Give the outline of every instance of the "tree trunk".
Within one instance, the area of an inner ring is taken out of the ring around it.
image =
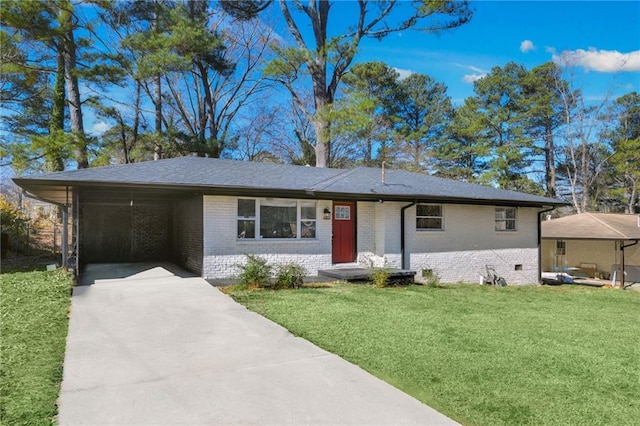
[[[141,111],[140,104],[142,87],[140,81],[136,79],[135,83],[136,85],[135,106],[134,119],[132,131],[132,140],[129,146],[129,157],[131,162],[135,162],[133,158],[131,158],[131,154],[138,141]]]
[[[155,75],[155,133],[154,146],[154,161],[160,160],[162,153],[162,147],[160,143],[160,139],[162,134],[162,96],[161,75]]]
[[[198,68],[201,75],[204,97],[204,104],[206,112],[206,117],[205,124],[208,120],[209,134],[207,150],[210,157],[215,158],[219,158],[224,148],[223,144],[218,141],[218,129],[215,117],[215,111],[213,99],[211,92],[211,87],[207,72],[207,67],[203,64],[199,63]],[[204,133],[204,126],[202,130]]]
[[[76,147],[76,158],[79,170],[80,169],[89,167],[86,136],[84,131],[82,109],[78,80],[76,73],[77,69],[76,46],[73,31],[72,15],[70,9],[72,5],[68,4],[60,10],[60,24],[63,31],[60,48],[64,59],[65,79],[68,98],[70,124]]]
[[[53,91],[52,109],[49,124],[49,136],[54,139],[61,136],[64,131],[64,120],[65,116],[64,112],[65,106],[65,64],[63,55],[59,51],[57,54],[57,63],[56,78]],[[46,154],[45,167],[46,171],[51,172],[64,170],[64,164],[62,156],[60,152],[57,148],[57,142],[52,140]]]
[[[587,143],[583,140],[581,147],[581,157],[580,172],[579,172],[581,183],[582,188],[581,211],[586,213],[588,210],[588,204],[590,193],[590,187],[588,179],[589,165],[589,158],[588,147]]]
[[[315,116],[312,122],[314,127],[316,138],[316,144],[315,148],[316,158],[316,167],[320,167],[325,168],[330,166],[330,123],[328,119],[321,114],[316,113],[316,118]]]
[[[630,178],[631,186],[631,191],[628,204],[628,213],[630,214],[634,214],[635,212],[636,200],[637,196],[638,180],[636,179]]]
[[[552,124],[549,120],[545,127],[545,171],[546,195],[552,198],[556,198],[556,177],[555,154],[555,147]]]

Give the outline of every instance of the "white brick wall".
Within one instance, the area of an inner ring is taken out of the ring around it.
[[[406,204],[393,202],[358,202],[357,245],[357,260],[360,265],[366,267],[372,266],[379,267],[384,266],[394,268],[400,268],[402,263],[400,252],[400,208]]]
[[[245,254],[256,254],[267,259],[272,265],[283,264],[293,262],[305,267],[310,275],[317,275],[317,269],[331,268],[331,221],[322,219],[322,213],[325,207],[331,208],[331,201],[317,201],[316,221],[316,239],[300,240],[287,239],[283,240],[260,240],[238,239],[236,234],[237,230],[237,197],[227,196],[204,196],[204,244],[203,276],[209,278],[223,278],[233,276],[238,274],[237,264],[243,264],[247,261]]]
[[[415,225],[416,206],[406,209],[406,251],[410,268],[417,271],[418,280],[423,269],[431,269],[445,282],[479,282],[481,274],[485,274],[485,265],[491,265],[511,284],[537,283],[537,208],[518,208],[517,213],[518,230],[513,232],[495,232],[495,207],[489,206],[444,205],[444,231],[417,231]],[[265,257],[272,265],[293,262],[304,266],[312,276],[316,274],[318,269],[331,268],[331,220],[324,220],[321,215],[325,207],[331,208],[331,201],[317,201],[317,238],[313,240],[249,240],[237,239],[237,198],[228,196],[204,196],[204,247],[203,276],[211,278],[229,277],[238,274],[237,264],[246,262],[245,254],[250,253]],[[407,203],[391,202],[357,202],[357,260],[364,268],[372,264],[376,266],[401,267],[400,238],[400,210]]]
[[[498,275],[505,278],[508,285],[521,284],[532,284],[538,282],[537,273],[537,248],[512,248],[508,249],[484,250],[467,250],[427,253],[411,254],[411,269],[417,271],[416,280],[423,281],[422,270],[426,269],[431,270],[438,276],[441,282],[452,283],[460,282],[473,283],[479,283],[481,275],[486,275],[486,264],[494,267]],[[522,270],[515,270],[515,265],[522,265]]]
[[[378,226],[372,226],[372,224],[376,223],[376,204],[369,202],[358,202],[356,207],[357,217],[357,248],[358,252],[365,252],[379,254],[379,255],[384,254],[376,252],[376,232],[380,230]]]
[[[438,275],[443,282],[479,282],[481,274],[486,276],[486,264],[495,267],[498,274],[506,279],[508,284],[524,284],[537,283],[538,254],[537,247],[537,208],[517,208],[517,231],[495,231],[495,206],[455,205],[443,205],[444,231],[426,231],[416,230],[415,207],[407,209],[406,229],[407,235],[406,253],[410,253],[410,268],[418,272],[417,276],[419,280],[423,269],[430,269]],[[521,270],[516,270],[516,265],[521,265]]]

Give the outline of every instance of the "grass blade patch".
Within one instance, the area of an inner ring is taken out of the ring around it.
[[[1,328],[1,351],[2,361],[0,369],[0,424],[52,424],[57,413],[56,402],[62,377],[62,368],[68,324],[68,313],[70,302],[71,277],[61,271],[0,274],[1,286],[0,302]]]

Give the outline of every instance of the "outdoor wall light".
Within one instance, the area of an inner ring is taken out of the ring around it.
[[[326,221],[327,220],[331,219],[331,212],[329,208],[327,207],[325,207],[323,211],[323,217]]]

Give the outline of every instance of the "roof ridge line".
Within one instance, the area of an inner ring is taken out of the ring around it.
[[[315,191],[324,189],[334,183],[344,178],[353,173],[362,167],[357,167],[352,169],[344,169],[341,173],[322,180],[316,183],[309,189]]]
[[[603,221],[599,218],[590,212],[587,212],[587,214],[598,222],[605,226],[607,228],[611,230],[621,236],[625,238],[628,238],[626,234],[622,232]]]

